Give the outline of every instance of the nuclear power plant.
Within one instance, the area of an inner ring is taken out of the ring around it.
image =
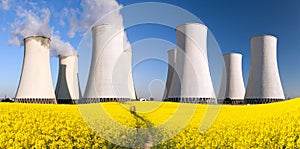
[[[135,96],[135,92],[133,86],[133,81],[131,73],[131,50],[125,51],[123,46],[124,34],[124,29],[122,26],[103,24],[101,25],[97,25],[92,28],[92,37],[93,41],[92,48],[92,56],[89,75],[87,84],[84,96],[80,103],[92,103],[96,102],[117,101],[126,101],[131,99]]]
[[[178,75],[179,79],[176,79],[176,77],[171,78],[172,82],[171,83],[175,90],[176,94],[169,95],[168,101],[177,101],[192,103],[217,103],[212,83],[208,64],[207,53],[207,28],[205,25],[197,23],[188,23],[178,26],[176,29],[176,40],[177,48],[176,46],[175,69],[173,76]],[[175,91],[171,88],[172,92]]]
[[[132,50],[129,43],[125,37],[124,27],[116,25],[103,24],[101,25],[96,25],[91,29],[92,33],[92,55],[87,83],[84,95],[82,98],[79,81],[78,68],[78,54],[65,56],[59,55],[59,70],[55,93],[54,93],[50,68],[50,38],[42,36],[32,36],[24,38],[24,57],[22,71],[18,87],[14,101],[25,103],[43,103],[54,104],[58,103],[67,104],[85,103],[129,101],[137,99],[132,73]],[[284,100],[285,98],[280,79],[277,63],[277,38],[270,35],[255,36],[251,38],[251,59],[250,72],[246,92],[245,89],[242,68],[242,54],[236,53],[223,54],[223,59],[224,65],[221,86],[217,100],[210,73],[207,51],[207,35],[208,29],[205,25],[198,23],[187,23],[176,27],[176,49],[168,51],[168,71],[165,90],[163,96],[163,101],[211,104],[221,103],[234,104],[255,104],[275,102]]]
[[[24,57],[22,71],[18,87],[15,98],[15,101],[23,103],[48,103],[55,104],[56,100],[54,91],[52,83],[52,78],[50,68],[50,38],[41,36],[33,36],[24,38]]]
[[[59,71],[58,78],[56,86],[55,94],[56,94],[57,103],[69,104],[73,104],[78,103],[79,99],[81,99],[82,95],[81,94],[79,82],[78,67],[78,56],[79,55],[76,54],[72,55],[64,56],[60,55],[59,58]]]
[[[219,99],[217,100],[222,101],[218,103],[235,104],[242,104],[244,103],[245,89],[242,71],[242,54],[236,53],[230,53],[228,54],[224,54],[223,57],[223,63],[224,61],[221,86],[218,98]]]
[[[261,36],[256,36],[252,37],[250,41],[251,47],[251,59],[250,72],[246,92],[245,99],[246,103],[252,104],[267,103],[281,101],[285,99],[284,93],[282,87],[278,69],[277,62],[277,38],[273,36],[269,35],[263,35]]]

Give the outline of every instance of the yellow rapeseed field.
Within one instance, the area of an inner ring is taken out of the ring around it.
[[[152,102],[107,103],[80,105],[51,105],[8,103],[0,103],[0,148],[111,148],[132,147],[136,148],[143,147],[146,142],[152,144],[154,148],[300,148],[300,99],[295,99],[287,101],[263,105],[250,105],[236,106],[224,105],[220,106],[216,105],[204,105]]]

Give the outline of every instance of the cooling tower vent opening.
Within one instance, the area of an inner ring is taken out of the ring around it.
[[[267,34],[264,34],[260,35],[255,35],[250,37],[250,41],[251,40],[254,38],[263,38],[264,37],[269,38],[273,38],[277,40],[277,37],[274,35]]]
[[[208,28],[205,24],[193,22],[189,22],[182,24],[176,27],[176,31],[177,30],[182,27],[190,25],[200,26],[208,29]]]
[[[23,103],[31,103],[46,104],[56,104],[56,99],[50,99],[36,98],[19,98],[15,99],[16,102]]]
[[[130,101],[132,100],[129,98],[84,98],[82,99],[81,99],[77,102],[80,104],[88,104],[93,103],[108,102],[122,102],[120,103]]]
[[[49,46],[50,42],[51,42],[51,38],[44,36],[30,36],[26,37],[23,39],[24,43],[28,40],[32,40],[33,39],[38,41],[41,42],[42,47],[43,46]]]
[[[255,98],[251,99],[245,99],[245,103],[248,104],[265,104],[275,102],[279,102],[284,101],[284,99],[272,98]]]
[[[49,37],[44,36],[32,35],[33,36],[28,36],[23,39],[24,40],[31,38],[43,38],[47,39],[51,41],[51,38]]]
[[[215,98],[206,98],[190,97],[185,97],[181,98],[169,98],[164,101],[173,102],[178,102],[187,103],[202,104],[215,104]]]

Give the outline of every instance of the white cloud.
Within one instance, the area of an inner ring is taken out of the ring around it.
[[[10,6],[9,8],[9,0],[1,0],[1,8],[4,10],[9,10]]]
[[[51,37],[51,41],[50,45],[51,51],[51,56],[56,56],[61,55],[65,56],[72,55],[76,54],[76,52],[72,45],[68,42],[66,42],[62,41],[61,37],[57,34],[53,34]]]
[[[1,28],[2,32],[6,32],[7,29],[4,27]]]
[[[44,8],[40,9],[36,12],[34,12],[31,10],[24,10],[23,8],[19,7],[17,11],[17,17],[13,23],[11,25],[11,37],[9,41],[10,46],[11,45],[16,45],[21,46],[24,38],[31,36],[37,35],[38,36],[43,36],[50,37],[51,33],[51,29],[49,25],[50,15],[50,11],[48,8]]]
[[[80,14],[78,11],[74,10],[69,11],[70,17],[69,22],[70,20],[70,29],[69,34],[68,32],[69,37],[74,37],[76,33],[77,32],[81,32],[85,31],[91,27],[91,25],[95,24],[108,24],[123,25],[123,21],[122,17],[119,12],[119,10],[123,7],[115,0],[82,0],[81,3],[82,11]]]
[[[26,10],[21,7],[20,6],[17,10],[17,17],[11,26],[11,35],[12,35],[9,41],[10,46],[11,45],[16,45],[21,46],[23,43],[23,39],[29,36],[45,36],[51,38],[50,46],[51,52],[51,56],[65,55],[71,55],[75,54],[75,51],[72,45],[68,42],[63,42],[59,34],[61,33],[57,30],[54,33],[54,27],[50,28],[50,27],[49,23],[51,14],[49,9],[48,8],[44,8],[38,9],[34,3],[29,4],[32,5],[34,9],[30,10]],[[51,35],[51,31],[52,33],[53,31],[52,36]]]

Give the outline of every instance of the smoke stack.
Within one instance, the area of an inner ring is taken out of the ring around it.
[[[244,100],[245,93],[245,89],[242,72],[242,54],[236,53],[231,53],[227,54],[223,55],[224,64],[225,64],[223,68],[223,74],[221,86],[219,94],[219,99],[224,100],[224,103],[235,104],[242,104]]]
[[[127,100],[131,99],[133,95],[132,91],[132,87],[133,83],[128,83],[130,78],[128,71],[129,63],[131,63],[131,56],[130,57],[123,53],[124,51],[123,42],[124,30],[122,26],[103,24],[105,25],[97,25],[92,28],[93,48],[92,46],[93,52],[88,80],[84,96],[83,103],[99,102],[106,101],[112,101]],[[130,55],[132,54],[129,52]],[[131,78],[132,81],[132,75]]]
[[[78,100],[82,97],[80,89],[78,71],[78,54],[73,54],[75,55],[65,56],[60,55],[59,58],[59,71],[58,78],[56,86],[55,94],[56,94],[57,103],[68,104],[73,104],[78,103]]]
[[[277,64],[277,38],[273,36],[269,35],[264,35],[260,36],[255,36],[251,38],[251,63],[250,72],[245,98],[246,102],[251,104],[266,103],[272,102],[281,101],[285,99],[284,93],[282,87]]]
[[[164,93],[163,98],[164,101],[167,101],[169,96],[172,83],[174,71],[175,71],[175,60],[176,50],[169,50],[168,53],[168,71],[166,84]]]
[[[52,80],[50,68],[50,38],[42,36],[31,36],[24,39],[24,57],[22,71],[18,88],[16,94],[16,98],[15,96],[17,102],[28,103],[48,103],[55,104],[56,102],[55,96],[52,84]]]
[[[170,101],[178,101],[181,97],[181,101],[185,102],[204,103],[216,103],[216,100],[214,90],[212,83],[208,64],[207,53],[207,28],[205,25],[197,23],[188,23],[178,26],[176,29],[177,40],[176,67],[180,81],[181,85],[181,89],[180,96],[176,97],[171,97]],[[175,84],[179,84],[176,81]]]

